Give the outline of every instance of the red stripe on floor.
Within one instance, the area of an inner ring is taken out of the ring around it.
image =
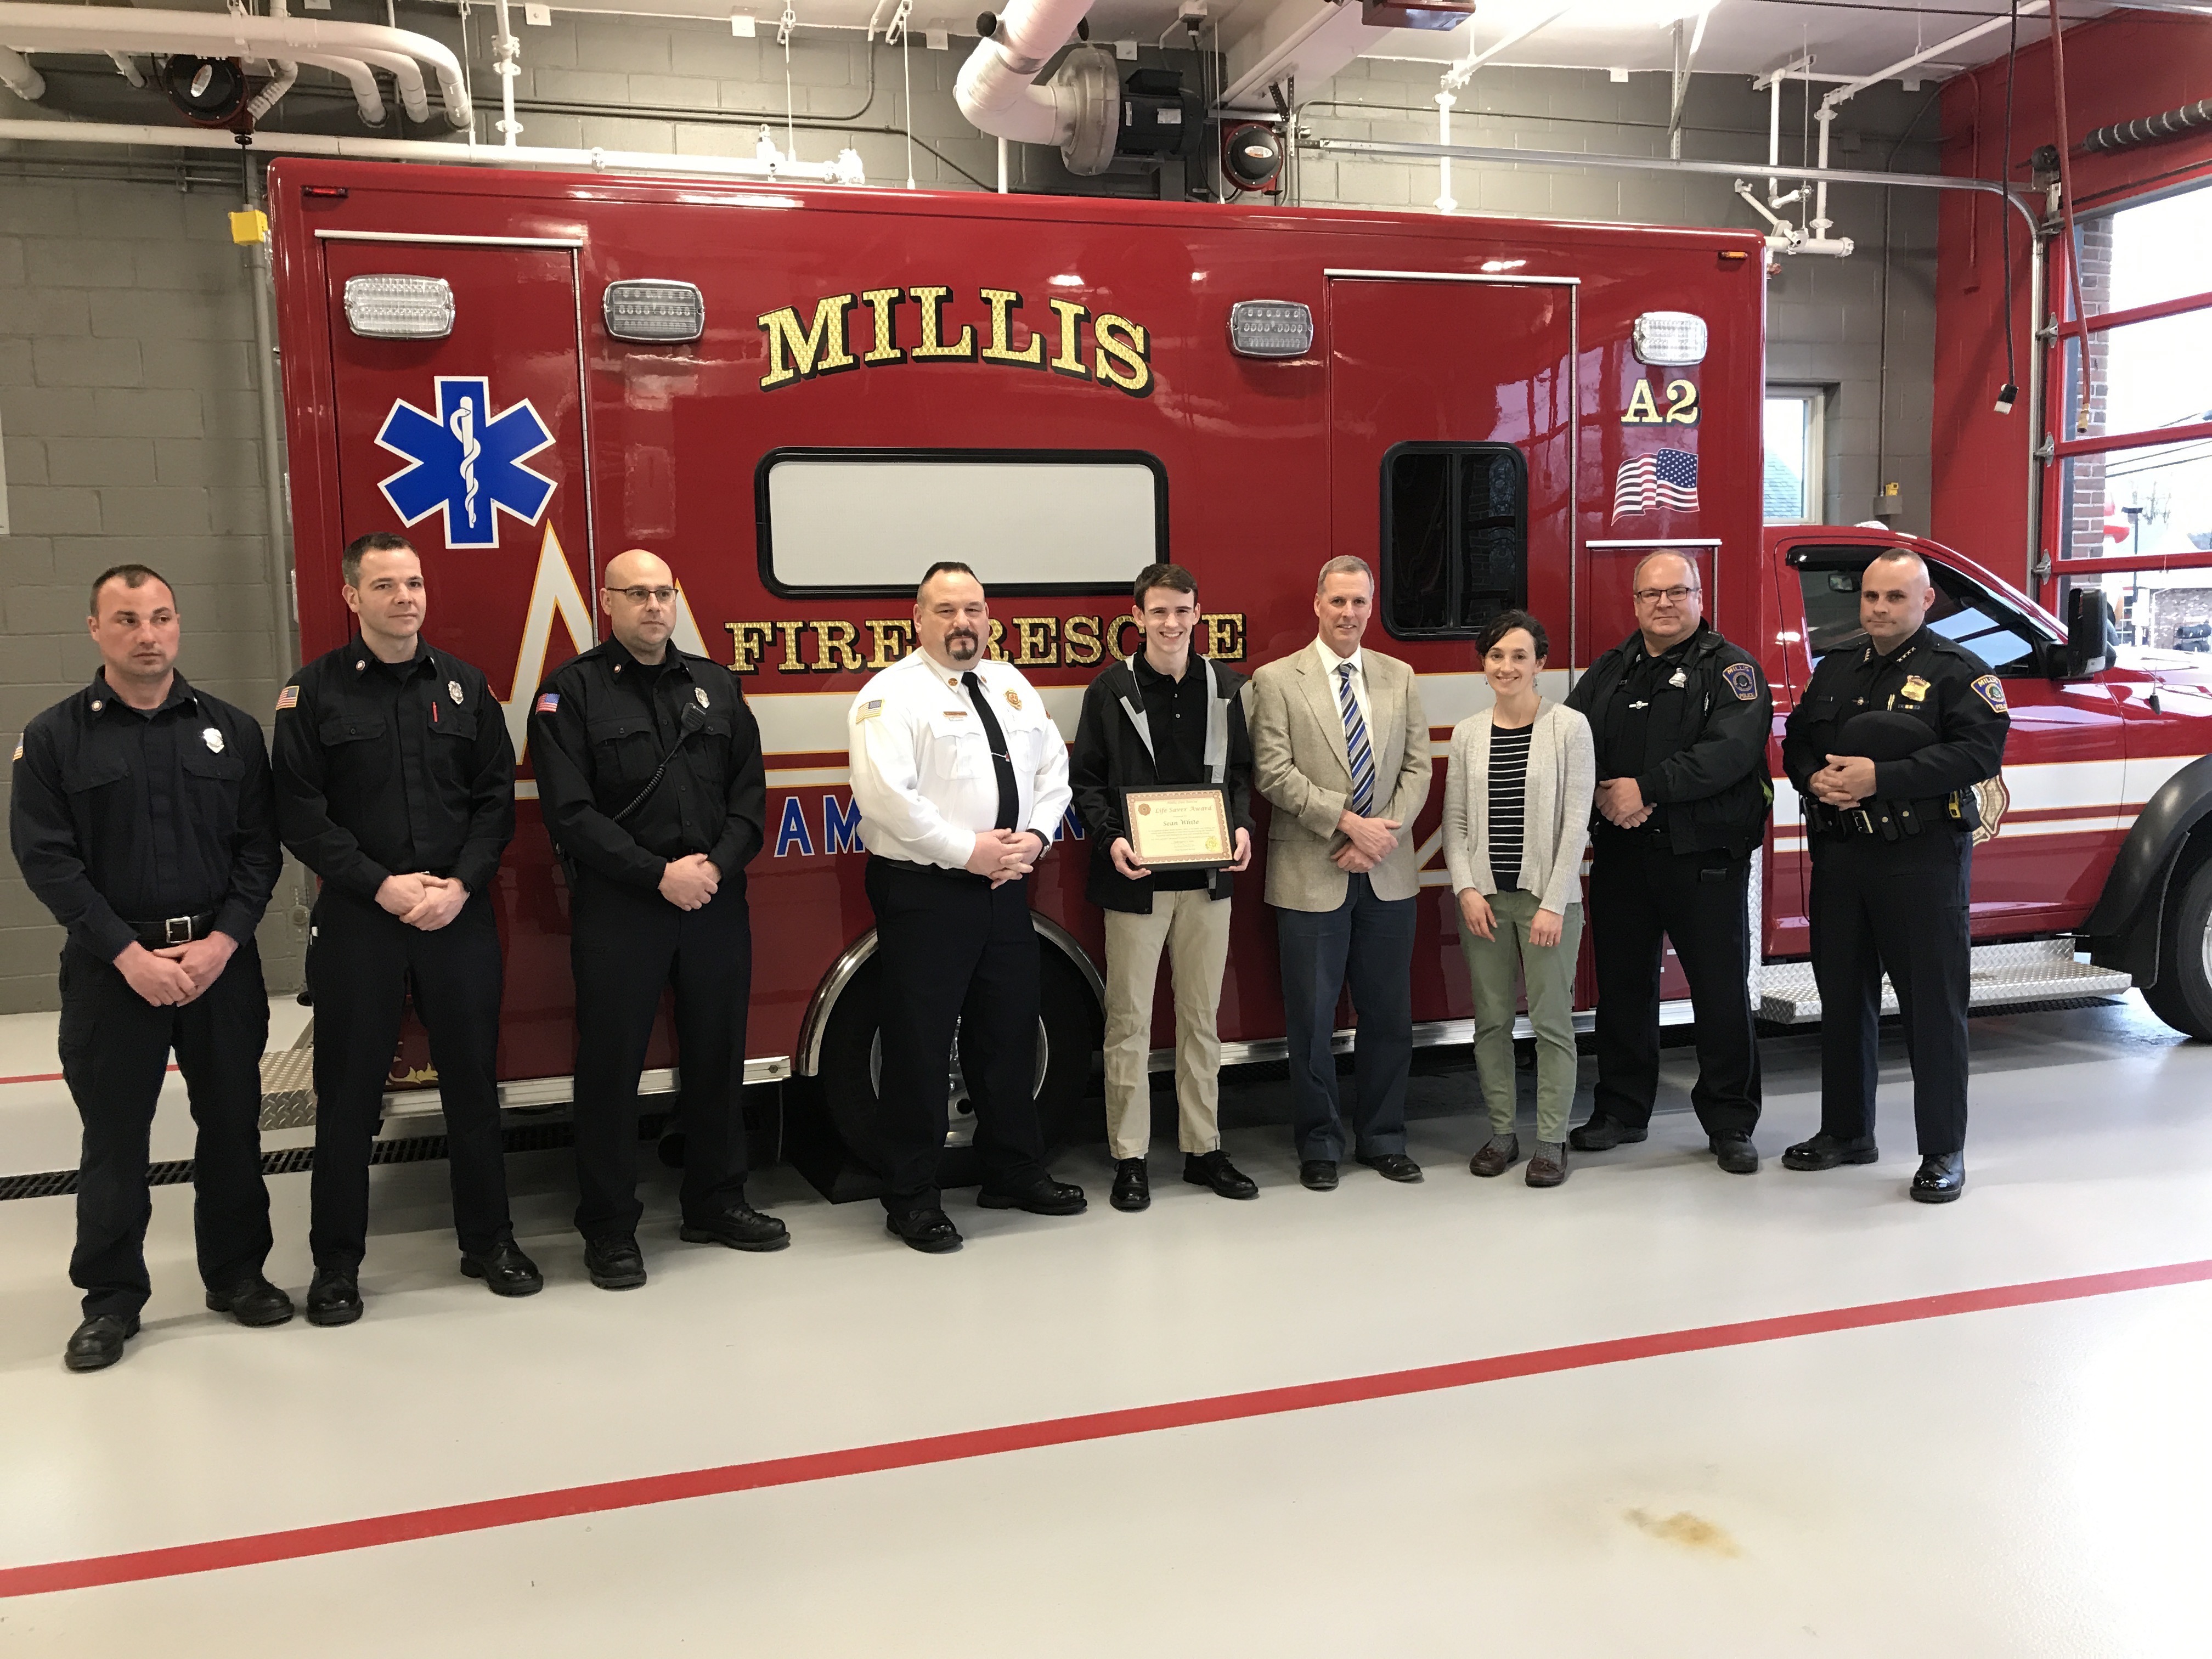
[[[574,1487],[206,1542],[0,1570],[0,1597],[14,1597],[258,1565],[570,1516],[1362,1401],[1671,1355],[2212,1280],[2212,1260],[1984,1289],[1613,1340],[1420,1368]]]

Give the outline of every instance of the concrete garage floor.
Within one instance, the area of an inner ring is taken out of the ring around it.
[[[1465,1174],[1484,1131],[1463,1066],[1420,1077],[1412,1148],[1430,1179],[1402,1188],[1354,1168],[1335,1194],[1304,1193],[1264,1080],[1231,1091],[1230,1149],[1266,1190],[1241,1206],[1182,1185],[1163,1142],[1151,1212],[1112,1212],[1103,1149],[1062,1161],[1094,1197],[1089,1215],[1060,1222],[951,1204],[969,1247],[938,1260],[896,1248],[872,1204],[830,1207],[783,1170],[756,1181],[797,1243],[765,1259],[678,1243],[671,1185],[658,1173],[644,1235],[653,1283],[620,1297],[590,1288],[567,1230],[563,1152],[514,1158],[520,1231],[549,1273],[544,1295],[503,1304],[456,1276],[438,1164],[381,1168],[361,1324],[248,1332],[199,1310],[185,1188],[156,1191],[147,1329],[113,1371],[67,1375],[69,1200],[0,1202],[0,1650],[29,1655],[524,1654],[1301,1655],[2201,1655],[2212,1598],[2202,1564],[2212,1452],[2202,1382],[2212,1367],[2212,1048],[2179,1040],[2134,1002],[1976,1020],[1969,1193],[1946,1209],[1903,1200],[1914,1160],[1901,1050],[1885,1045],[1884,1162],[1817,1176],[1784,1172],[1774,1157],[1815,1125],[1816,1050],[1808,1036],[1769,1040],[1759,1175],[1721,1176],[1686,1110],[1662,1115],[1645,1146],[1580,1160],[1558,1192]],[[71,1119],[58,1083],[0,1085],[0,1173],[67,1166]],[[307,1178],[275,1176],[277,1282],[304,1291]],[[51,1017],[0,1021],[0,1073],[51,1073]],[[1666,1083],[1679,1106],[1691,1060],[1673,1049]]]

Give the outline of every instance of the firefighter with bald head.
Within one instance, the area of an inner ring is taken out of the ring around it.
[[[1822,1090],[1820,1132],[1784,1152],[1785,1168],[1813,1171],[1876,1162],[1877,1024],[1884,973],[1896,989],[1911,1073],[1920,1164],[1908,1191],[1919,1202],[1949,1202],[1963,1193],[1968,1063],[1966,1023],[1970,990],[1969,892],[1973,833],[1980,823],[1978,784],[1999,774],[2009,721],[2002,684],[1980,659],[1926,624],[1938,597],[1921,556],[1903,548],[1875,558],[1860,575],[1860,622],[1865,635],[1824,653],[1787,724],[1783,751],[1786,770],[1802,797],[1812,872],[1809,908],[1813,961],[1821,1001]]]
[[[679,599],[670,567],[652,553],[632,549],[608,564],[600,596],[611,637],[555,670],[532,702],[529,747],[547,830],[570,878],[572,959],[579,1025],[574,1079],[574,1144],[580,1197],[575,1216],[592,1282],[611,1291],[643,1285],[647,1273],[635,1234],[642,1211],[635,1192],[639,1079],[663,989],[673,987],[684,1154],[680,1237],[748,1251],[779,1250],[789,1243],[784,1223],[755,1211],[744,1199],[749,1157],[740,1105],[752,951],[744,868],[764,844],[765,781],[758,726],[729,670],[672,644]]]

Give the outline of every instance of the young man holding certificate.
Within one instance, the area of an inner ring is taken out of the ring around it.
[[[1220,1146],[1218,1122],[1218,1011],[1227,956],[1233,878],[1251,860],[1251,752],[1240,693],[1245,677],[1191,650],[1200,614],[1194,577],[1178,565],[1154,564],[1136,578],[1133,613],[1145,639],[1142,650],[1104,670],[1087,690],[1071,757],[1071,780],[1091,854],[1088,896],[1105,911],[1107,1007],[1103,1047],[1109,1140],[1117,1167],[1111,1203],[1124,1212],[1147,1208],[1151,1103],[1147,1063],[1160,954],[1168,951],[1176,1006],[1178,1142],[1185,1155],[1184,1179],[1230,1199],[1255,1198],[1258,1187],[1232,1166]]]

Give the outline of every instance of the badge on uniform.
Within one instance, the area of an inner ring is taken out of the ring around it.
[[[215,726],[210,726],[203,729],[201,736],[204,744],[211,753],[221,754],[224,748],[224,738],[220,730]]]
[[[453,702],[457,707],[464,702],[463,689],[458,681],[449,680],[447,689]]]
[[[276,710],[281,713],[296,708],[300,690],[296,684],[288,684],[281,690],[276,704]]]
[[[1923,677],[1914,675],[1908,677],[1899,694],[1909,702],[1918,703],[1924,701],[1931,684]]]
[[[539,714],[551,714],[557,711],[560,701],[559,695],[554,692],[544,692],[538,697],[533,706],[533,712]]]
[[[1993,712],[2002,714],[2008,714],[2008,709],[2002,684],[1995,675],[1984,675],[1972,681],[1971,689],[1984,701]]]
[[[875,699],[860,704],[855,711],[854,719],[857,722],[881,717],[884,707],[884,699]]]
[[[698,707],[704,711],[709,707],[708,695],[703,688],[695,687],[694,696]]]
[[[1023,701],[1018,691],[1009,689],[1004,694],[1007,702],[1015,710],[1019,711],[1023,707]]]
[[[1757,676],[1753,665],[1747,661],[1727,664],[1722,669],[1723,679],[1729,689],[1741,702],[1754,701],[1757,694]]]
[[[1681,689],[1686,684],[1686,672],[1679,668],[1671,677],[1668,683],[1670,687],[1675,689]]]

